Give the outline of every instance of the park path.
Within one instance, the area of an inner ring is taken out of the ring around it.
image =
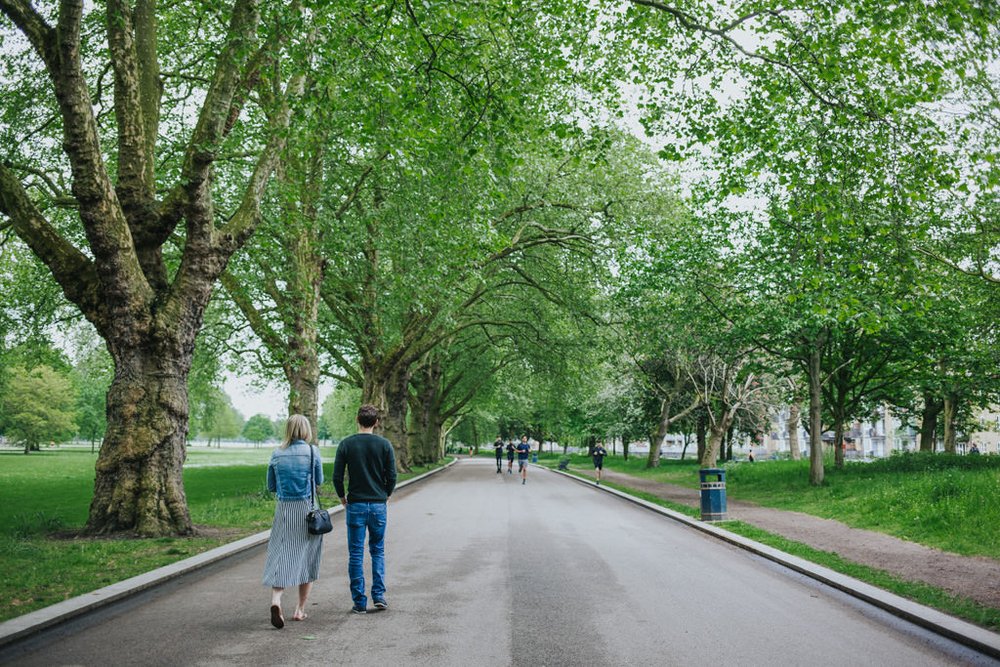
[[[840,522],[797,512],[764,507],[748,502],[735,500],[730,496],[727,500],[729,519],[741,521],[823,551],[835,553],[849,561],[884,570],[906,580],[926,583],[994,608],[1000,608],[1000,561],[991,558],[963,556],[928,547],[878,532],[850,527]],[[693,507],[700,507],[699,490],[642,478],[605,469],[602,477],[608,481],[646,492],[666,500]],[[593,477],[593,470],[573,468],[579,472]]]
[[[515,475],[495,474],[492,462],[465,460],[421,484],[408,487],[390,501],[387,551],[389,611],[361,616],[350,614],[343,521],[324,541],[324,563],[312,596],[308,620],[276,631],[267,622],[267,592],[260,583],[264,549],[212,568],[200,576],[138,596],[127,603],[36,639],[33,651],[14,658],[15,665],[272,665],[281,664],[521,666],[585,665],[589,666],[725,664],[742,665],[932,665],[997,663],[819,583],[652,512],[569,479],[532,467],[526,486]]]

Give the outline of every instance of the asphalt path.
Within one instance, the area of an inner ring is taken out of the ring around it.
[[[989,659],[802,576],[629,503],[534,467],[525,486],[515,474],[496,475],[492,461],[467,460],[425,482],[403,490],[390,501],[386,556],[389,611],[351,615],[342,514],[325,540],[321,579],[314,585],[308,619],[275,631],[268,622],[268,591],[260,583],[265,550],[260,549],[46,633],[21,647],[15,665],[276,665],[280,664],[401,665],[907,665],[998,664]],[[285,618],[291,618],[294,591],[286,591]]]

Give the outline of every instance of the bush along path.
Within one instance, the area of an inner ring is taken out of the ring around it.
[[[877,532],[851,527],[837,521],[792,511],[762,507],[748,502],[736,500],[728,496],[728,519],[742,522],[820,550],[834,553],[846,560],[888,572],[905,580],[922,582],[995,609],[1000,609],[1000,561],[987,557],[952,554]],[[642,478],[605,469],[601,479],[686,506],[698,507],[700,503],[699,491],[689,488]],[[593,476],[593,470],[575,468],[574,472]]]

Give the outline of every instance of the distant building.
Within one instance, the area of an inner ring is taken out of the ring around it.
[[[880,407],[873,421],[856,421],[845,426],[844,436],[845,458],[881,458],[890,456],[895,452],[913,452],[919,450],[919,430],[914,426],[904,424],[893,412],[888,405]],[[957,446],[960,453],[965,453],[972,443],[976,443],[981,453],[1000,453],[1000,406],[980,415],[981,430],[967,435],[959,434]],[[775,413],[768,430],[754,446],[759,458],[790,453],[790,409],[785,407]],[[662,457],[677,458],[684,449],[685,435],[673,433],[665,437],[660,449]],[[798,433],[799,450],[804,458],[809,454],[809,436],[801,424],[794,425]],[[629,452],[635,455],[646,455],[649,450],[648,441],[643,440],[630,443]],[[696,456],[697,446],[694,434],[687,434],[687,456]],[[826,447],[833,447],[834,433],[828,430],[821,435]],[[734,445],[743,449],[750,443],[746,435],[740,435]],[[609,448],[618,454],[622,445],[616,437],[610,441]],[[939,440],[936,451],[943,451]]]
[[[879,409],[874,421],[856,421],[846,426],[844,434],[846,458],[880,458],[889,456],[894,452],[910,452],[919,450],[919,430],[911,425],[905,425],[894,414],[889,406],[885,405]],[[1000,453],[1000,413],[986,411],[979,421],[986,427],[983,431],[970,434],[967,439],[959,436],[958,451],[965,452],[968,444],[975,442],[982,453]],[[785,407],[773,418],[771,430],[764,438],[763,445],[769,453],[790,451],[788,418],[789,410]],[[808,433],[798,424],[800,450],[805,454],[808,450]],[[822,435],[825,444],[832,447],[834,434],[828,431]],[[941,451],[940,441],[936,450]]]
[[[985,454],[989,453],[996,454],[1000,454],[1000,406],[995,406],[989,410],[983,412],[980,416],[979,422],[983,429],[970,434],[968,441],[969,447],[973,444],[977,445],[981,453]]]

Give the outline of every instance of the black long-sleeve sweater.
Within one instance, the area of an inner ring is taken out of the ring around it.
[[[348,503],[357,502],[385,502],[392,493],[396,483],[396,468],[393,448],[390,442],[383,437],[367,433],[359,433],[344,439],[339,445],[334,462],[333,483],[338,497],[345,497],[344,482],[345,468],[349,477],[349,491],[346,496]]]

